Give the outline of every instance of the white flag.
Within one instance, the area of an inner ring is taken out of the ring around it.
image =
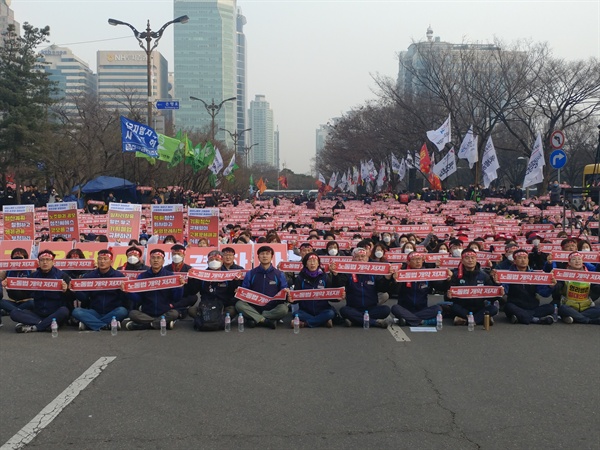
[[[486,144],[482,158],[482,168],[484,187],[487,189],[493,180],[497,179],[497,171],[500,167],[498,162],[497,157],[491,136],[490,136]]]
[[[544,155],[541,137],[539,132],[532,150],[523,184],[523,189],[539,183],[543,182],[543,168],[545,165]]]
[[[234,153],[230,161],[230,162],[223,172],[223,176],[227,176],[228,175],[232,172],[235,165],[235,153]]]
[[[464,139],[461,144],[458,154],[458,159],[467,159],[469,162],[469,167],[473,169],[473,165],[478,161],[477,138],[473,133],[473,126],[471,126],[468,131]]]
[[[337,171],[336,173],[332,173],[329,183],[328,183],[332,190],[335,189],[337,182]]]
[[[220,153],[219,149],[215,147],[215,156],[213,161],[211,165],[208,167],[211,172],[215,175],[216,175],[220,172],[223,167],[223,160]]]
[[[391,155],[391,164],[392,172],[398,174],[400,169],[400,164],[399,162],[393,153]]]
[[[398,172],[399,181],[402,181],[405,177],[407,169],[407,167],[406,160],[403,158],[400,164],[400,166]]]
[[[318,181],[322,184],[320,185],[325,185],[326,183],[326,181],[324,177],[321,173],[318,173]]]
[[[457,171],[456,158],[455,153],[453,147],[433,168],[433,173],[437,175],[441,180],[445,180],[449,176]]]
[[[381,190],[384,184],[385,178],[385,168],[383,163],[381,163],[380,166],[380,168],[378,176],[376,183],[378,190]]]
[[[449,114],[448,118],[442,125],[439,129],[435,130],[431,130],[426,133],[428,139],[434,144],[435,144],[439,151],[443,150],[446,143],[451,142],[451,118]]]

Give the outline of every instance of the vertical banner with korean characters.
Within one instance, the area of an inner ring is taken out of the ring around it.
[[[49,224],[49,233],[51,239],[58,236],[63,237],[68,241],[77,240],[79,239],[79,232],[77,206],[76,202],[67,202],[63,203],[47,203],[47,209]]]
[[[33,205],[3,205],[4,240],[34,240],[35,235],[34,214],[35,210]]]
[[[131,239],[138,239],[140,232],[140,224],[141,210],[142,206],[138,204],[124,204],[111,202],[109,205],[107,225],[107,235],[109,242],[127,242]]]
[[[167,235],[173,235],[177,242],[183,242],[183,204],[152,204],[151,207],[152,234],[158,237],[159,242],[162,242]]]
[[[188,244],[197,245],[200,238],[207,238],[210,247],[217,246],[219,241],[219,212],[218,208],[188,208]]]

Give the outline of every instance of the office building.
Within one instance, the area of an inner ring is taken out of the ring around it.
[[[147,123],[147,65],[146,52],[141,51],[97,51],[97,87],[99,99],[106,104],[109,108],[118,110],[121,114],[133,119],[138,118],[142,123]],[[153,51],[152,55],[151,74],[152,91],[154,100],[168,99],[168,65],[166,59],[157,51]],[[165,115],[160,111],[154,110],[152,127],[158,132],[163,132]]]
[[[249,115],[248,113],[250,129],[251,127],[249,142],[258,144],[251,149],[249,157],[249,162],[251,166],[259,164],[276,167],[278,163],[275,149],[274,136],[274,125],[273,112],[264,95],[256,95],[254,100],[250,101]]]
[[[211,115],[208,108],[200,101],[190,100],[190,96],[199,98],[209,105],[213,103],[218,106],[223,101],[237,96],[238,50],[240,39],[238,28],[238,21],[242,25],[245,20],[238,20],[238,12],[235,0],[174,0],[174,17],[185,15],[190,16],[187,25],[174,28],[174,52],[175,96],[181,100],[180,109],[177,113],[175,127],[179,129],[196,130],[210,134],[211,122]],[[222,128],[234,133],[239,125],[237,100],[223,102],[218,112],[216,106],[212,111],[215,118],[215,137],[232,145],[229,134],[218,130]],[[244,47],[243,57],[245,66],[245,40],[242,40]]]
[[[57,92],[54,95],[54,99],[61,99],[61,105],[65,110],[68,115],[71,110],[76,115],[75,98],[87,95],[96,97],[96,78],[88,64],[75,56],[69,48],[52,45],[40,51],[41,61],[44,63],[39,66],[47,73],[50,80],[56,83]]]
[[[11,3],[11,0],[0,0],[0,35],[8,29],[8,25],[13,24],[15,27],[15,33],[20,36],[20,24],[14,20],[14,13],[10,7]],[[3,39],[0,38],[0,46],[4,45]]]
[[[238,8],[236,33],[237,43],[237,49],[236,53],[237,61],[237,76],[236,80],[237,104],[237,131],[240,132],[246,128],[247,118],[247,95],[246,91],[247,81],[247,75],[246,42],[246,38],[243,32],[243,27],[246,23],[246,19],[240,8]],[[240,133],[237,146],[238,150],[238,154],[242,155],[247,142],[245,133]]]

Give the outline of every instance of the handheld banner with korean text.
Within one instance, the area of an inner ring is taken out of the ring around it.
[[[117,278],[84,278],[72,279],[70,283],[70,291],[84,291],[101,290],[120,289],[127,278],[119,277]]]
[[[49,230],[50,238],[59,237],[59,236],[64,238],[68,241],[78,240],[79,236],[79,232],[77,206],[76,202],[61,202],[57,203],[47,203],[47,210],[49,225]]]
[[[600,252],[578,252],[582,257],[584,263],[590,263],[595,264],[600,263]],[[553,251],[551,255],[552,261],[565,262],[569,261],[569,254],[573,252],[565,251]]]
[[[345,287],[339,288],[311,289],[298,290],[290,291],[289,296],[290,300],[295,302],[298,301],[321,300],[338,300],[342,298],[345,294]]]
[[[38,260],[26,259],[2,259],[0,262],[0,270],[4,271],[17,270],[34,270],[38,268]]]
[[[87,271],[95,269],[96,265],[96,261],[92,259],[58,259],[54,261],[54,266],[58,269],[63,271],[68,270],[68,271],[75,270]]]
[[[28,290],[45,291],[62,291],[62,287],[63,279],[43,279],[35,278],[13,277],[6,277],[6,288],[9,289]]]
[[[553,285],[553,274],[539,271],[530,272],[528,271],[519,271],[497,270],[496,273],[498,282],[508,284],[518,284]]]
[[[449,290],[453,298],[490,298],[502,296],[503,291],[502,287],[492,286],[452,286]]]
[[[235,298],[258,306],[264,306],[270,302],[276,300],[285,300],[287,296],[286,291],[282,290],[277,294],[273,297],[269,297],[260,293],[244,288],[240,287],[236,289]]]
[[[126,241],[139,238],[140,230],[141,204],[126,204],[111,202],[109,204],[107,227],[107,235],[109,242]]]
[[[390,273],[390,264],[384,263],[362,262],[357,262],[351,261],[349,262],[343,261],[341,262],[336,262],[336,266],[335,271],[339,273],[359,274],[374,275],[386,275]]]
[[[174,236],[177,242],[183,242],[184,238],[183,221],[183,211],[184,209],[182,204],[151,204],[151,213],[152,233],[154,236],[158,236],[159,241],[162,242],[166,236],[170,235]]]
[[[35,234],[34,216],[35,212],[34,205],[4,205],[3,210],[4,240],[14,240],[21,241],[34,240]]]
[[[396,280],[399,282],[412,282],[427,281],[444,280],[448,279],[448,273],[447,269],[408,269],[406,270],[399,270],[395,275]]]
[[[132,280],[123,282],[124,292],[132,293],[150,291],[161,289],[165,289],[178,288],[182,286],[179,276],[173,275],[175,276],[170,276],[150,278]]]
[[[557,269],[553,269],[552,273],[553,273],[556,280],[563,281],[574,281],[591,283],[596,284],[600,284],[600,272],[592,272],[580,270]]]
[[[188,243],[191,244],[197,245],[200,239],[204,238],[208,240],[209,246],[217,246],[219,239],[219,212],[218,208],[188,208]]]
[[[191,269],[188,273],[188,277],[193,278],[204,281],[213,282],[226,281],[230,281],[240,277],[240,275],[245,273],[245,271],[238,271],[240,270],[233,271],[211,270],[205,270]]]

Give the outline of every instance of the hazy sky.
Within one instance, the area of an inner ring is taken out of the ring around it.
[[[274,110],[275,125],[280,130],[280,158],[282,165],[298,173],[308,172],[315,150],[315,132],[318,126],[375,97],[372,75],[378,74],[396,78],[398,70],[397,53],[407,49],[411,42],[424,40],[428,25],[442,41],[459,43],[464,41],[486,43],[497,37],[509,43],[520,40],[549,43],[555,56],[567,59],[600,58],[600,0],[580,1],[377,1],[239,0],[238,5],[247,19],[246,29],[248,62],[248,103],[257,94],[264,94]],[[28,22],[38,27],[49,25],[51,29],[51,43],[67,46],[95,70],[97,50],[139,50],[138,44],[129,28],[108,26],[107,19],[111,17],[133,24],[139,30],[144,29],[149,18],[153,31],[173,18],[173,0],[13,0],[11,6],[19,23]],[[168,59],[170,71],[173,63],[173,26],[191,26],[192,21],[184,25],[171,25],[157,48]]]

